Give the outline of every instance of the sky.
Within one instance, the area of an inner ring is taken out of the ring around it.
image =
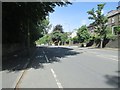
[[[95,8],[96,11],[97,7],[97,4],[105,3],[103,2],[73,2],[72,5],[68,5],[67,7],[55,7],[54,12],[49,14],[50,23],[52,24],[52,27],[50,31],[48,32],[50,33],[52,31],[54,26],[58,24],[61,24],[63,26],[64,32],[70,32],[74,30],[75,29],[79,28],[81,26],[87,24],[85,25],[89,25],[92,22],[94,22],[88,19],[89,14],[88,16],[87,11],[92,10],[90,9]],[[115,10],[118,5],[118,2],[105,2],[106,4],[102,12],[106,15],[107,13],[108,12],[112,10]]]

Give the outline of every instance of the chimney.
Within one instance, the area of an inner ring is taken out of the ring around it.
[[[118,3],[117,10],[120,10],[120,0]]]

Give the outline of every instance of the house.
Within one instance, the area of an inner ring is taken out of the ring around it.
[[[76,36],[77,36],[77,30],[75,30],[72,32],[71,33],[70,37],[73,38]]]
[[[108,20],[107,25],[107,27],[110,27],[112,31],[112,34],[114,34],[114,27],[119,26],[120,26],[120,2],[118,2],[118,6],[117,6],[116,10],[112,10],[108,12],[106,16],[107,16]],[[92,33],[93,34],[95,29],[93,25],[91,24],[87,27],[91,34]]]
[[[88,26],[87,25],[88,31],[92,34],[94,34],[95,27],[91,24]]]
[[[108,21],[107,26],[111,28],[112,30],[112,34],[114,34],[114,27],[119,26],[120,26],[120,4],[118,4],[118,8],[117,6],[116,10],[111,10],[111,11],[107,13]],[[119,3],[120,3],[120,2],[119,1]]]

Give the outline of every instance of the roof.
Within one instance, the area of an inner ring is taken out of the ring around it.
[[[120,13],[120,10],[110,10],[112,11],[108,12],[107,17],[110,17]]]

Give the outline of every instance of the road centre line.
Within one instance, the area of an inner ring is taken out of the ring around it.
[[[55,80],[59,89],[60,87],[61,89],[62,90],[63,90],[62,87],[63,89],[62,85],[58,79],[57,80],[57,76],[52,68],[50,69]],[[46,61],[49,62],[48,58],[45,54]],[[43,52],[45,55],[44,49]]]
[[[57,78],[57,76],[52,68],[51,67],[51,71],[55,80],[59,89],[60,87],[62,89],[63,88],[61,83],[60,82]]]

